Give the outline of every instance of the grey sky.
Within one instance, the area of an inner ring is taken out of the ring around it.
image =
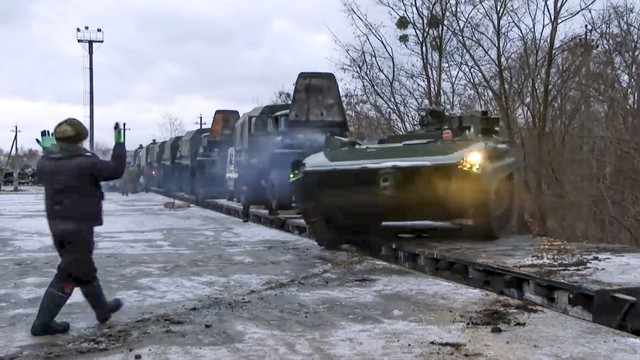
[[[299,71],[335,71],[328,58],[336,56],[334,43],[327,27],[341,36],[350,36],[351,32],[346,23],[338,0],[188,0],[176,1],[160,0],[96,1],[0,0],[0,43],[3,51],[0,66],[0,147],[8,151],[12,138],[11,128],[16,122],[22,131],[19,135],[20,145],[36,147],[35,140],[42,128],[52,129],[56,123],[67,117],[83,119],[83,47],[76,42],[76,27],[103,28],[105,42],[97,47],[94,58],[95,126],[96,141],[111,146],[113,142],[112,129],[114,121],[126,122],[130,130],[127,134],[128,148],[147,143],[160,132],[158,126],[165,111],[170,111],[182,118],[188,128],[194,128],[200,112],[209,125],[214,111],[219,108],[238,109],[241,113],[249,110],[259,102],[266,103],[281,87],[290,90]]]

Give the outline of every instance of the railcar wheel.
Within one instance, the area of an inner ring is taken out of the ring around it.
[[[511,177],[507,177],[501,180],[493,190],[484,208],[474,214],[473,220],[474,234],[482,239],[489,240],[494,240],[500,238],[509,228],[512,222],[515,203],[515,193],[514,182]]]

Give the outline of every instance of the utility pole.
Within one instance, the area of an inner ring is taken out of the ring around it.
[[[99,28],[95,31],[89,30],[89,26],[84,26],[84,31],[77,27],[77,39],[78,43],[88,43],[89,65],[89,75],[90,119],[90,129],[89,133],[90,139],[90,151],[94,152],[94,105],[93,82],[93,54],[94,50],[93,45],[95,43],[104,43],[104,35],[101,28]]]
[[[19,168],[17,163],[18,149],[18,133],[21,132],[18,127],[16,123],[12,132],[14,132],[14,137],[9,154],[7,161],[7,167],[11,157],[13,149],[15,149],[15,154],[13,158],[13,175],[14,173],[13,182],[13,190],[16,191],[18,190],[19,182]]]
[[[195,122],[196,125],[200,124],[199,125],[201,130],[203,127],[203,125],[206,125],[206,122],[203,122],[202,116],[200,113],[199,118],[199,122]]]
[[[129,128],[127,128],[126,123],[127,122],[123,123],[123,142],[125,145],[126,147],[126,131],[128,130],[132,130]]]

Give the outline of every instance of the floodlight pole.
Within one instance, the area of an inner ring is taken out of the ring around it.
[[[96,43],[104,43],[104,38],[103,33],[101,28],[97,28],[97,31],[90,31],[88,26],[84,26],[84,31],[77,27],[77,39],[78,43],[88,43],[89,65],[89,79],[90,113],[90,127],[89,131],[90,143],[90,151],[94,152],[94,103],[93,80],[93,51],[94,53],[93,44]]]

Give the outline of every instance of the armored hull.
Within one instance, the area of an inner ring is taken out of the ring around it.
[[[496,238],[510,222],[513,203],[514,158],[510,147],[497,140],[472,137],[450,141],[420,140],[387,144],[362,145],[348,144],[326,149],[305,159],[301,167],[293,169],[292,182],[297,205],[317,237],[320,232],[321,244],[328,247],[344,242],[342,238],[355,232],[366,233],[378,229],[383,222],[442,221],[470,220],[483,238]],[[336,138],[328,138],[328,142],[335,142]]]

